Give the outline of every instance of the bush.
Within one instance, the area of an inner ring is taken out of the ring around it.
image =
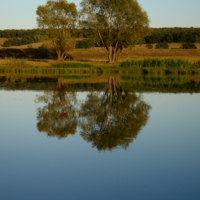
[[[146,43],[146,48],[149,49],[153,49],[153,45],[149,43],[147,45]]]
[[[10,47],[11,45],[9,40],[7,40],[3,43],[3,47]]]
[[[30,44],[35,42],[33,37],[29,36],[26,36],[21,39],[17,38],[12,38],[8,40],[5,41],[3,45],[4,47],[17,46],[23,45]]]
[[[185,49],[197,49],[196,45],[193,43],[188,42],[183,44],[182,44],[180,48]]]
[[[167,42],[159,42],[161,43],[157,43],[156,48],[157,49],[169,49],[169,46]]]
[[[48,45],[47,44],[43,44],[38,48],[41,49],[48,49]]]
[[[87,48],[94,47],[94,43],[91,41],[87,39],[82,39],[84,40],[80,40],[76,41],[76,48]]]

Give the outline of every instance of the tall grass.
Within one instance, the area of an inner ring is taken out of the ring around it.
[[[129,67],[164,67],[171,68],[190,67],[194,66],[193,63],[187,60],[181,59],[166,59],[148,58],[150,59],[138,60],[126,61],[120,64],[120,67],[126,68]]]
[[[54,67],[65,68],[91,68],[91,65],[90,64],[76,63],[59,63],[51,65]]]
[[[27,59],[26,61],[26,59],[22,59],[11,57],[7,58],[9,57],[5,57],[6,65],[9,66],[15,67],[20,66],[25,66],[26,64]]]

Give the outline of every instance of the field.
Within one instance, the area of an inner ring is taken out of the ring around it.
[[[123,50],[120,62],[113,64],[115,65],[127,60],[139,59],[154,58],[169,58],[178,59],[180,58],[188,60],[194,62],[200,60],[200,43],[196,43],[197,49],[193,50],[193,49],[189,50],[185,49],[180,49],[181,44],[179,43],[170,43],[169,45],[169,49],[148,49],[146,48],[145,44],[140,45],[136,45]],[[68,54],[74,59],[71,61],[66,61],[69,62],[83,62],[90,63],[93,65],[108,65],[108,63],[106,63],[107,59],[107,53],[105,49],[98,47],[100,48],[80,49],[73,49],[68,52]],[[29,65],[36,66],[45,66],[58,62],[55,60],[51,60],[49,59],[43,60],[26,59],[26,63]],[[10,47],[7,49],[27,49],[31,47],[31,48],[36,49],[42,45],[42,43],[34,43],[32,44],[14,47]],[[7,39],[4,38],[0,38],[0,49],[6,49],[2,47],[3,42]],[[0,64],[6,64],[7,61],[4,59],[0,59]],[[153,44],[154,48],[156,44]],[[111,65],[109,64],[109,66],[113,66]]]

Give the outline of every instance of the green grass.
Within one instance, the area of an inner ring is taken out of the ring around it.
[[[26,63],[27,60],[26,59],[22,59],[11,57],[7,58],[9,57],[5,57],[6,65],[9,66],[13,67],[13,66],[17,67],[18,66],[24,66],[28,63]]]
[[[65,68],[89,68],[93,67],[89,64],[79,63],[59,63],[51,65],[54,67]]]
[[[189,67],[193,67],[194,65],[193,63],[187,60],[181,59],[156,59],[158,58],[153,59],[149,58],[149,59],[140,60],[136,60],[126,61],[120,64],[120,67],[126,68],[127,67],[161,67],[172,68]],[[200,62],[198,62],[197,63],[200,67]]]

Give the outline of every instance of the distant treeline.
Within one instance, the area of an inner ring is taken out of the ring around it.
[[[48,39],[48,37],[45,31],[43,30],[37,29],[33,29],[31,30],[0,30],[0,37],[3,38],[9,38],[3,44],[4,47],[17,46],[29,44],[38,42],[43,41],[46,39]]]
[[[140,43],[143,44],[148,43],[146,44],[153,43],[187,43],[185,42],[193,43],[197,42],[196,43],[200,42],[200,28],[194,28],[190,27],[192,28],[152,28],[151,34],[145,37]],[[7,38],[10,40],[5,41],[3,45],[5,47],[13,46],[17,46],[34,43],[35,42],[39,42],[48,39],[47,33],[43,30],[39,29],[25,30],[16,30],[12,29],[14,30],[0,30],[0,37],[3,38]],[[84,40],[82,41],[77,43],[77,48],[87,48],[92,46],[96,46],[89,40]],[[86,38],[85,31],[86,30],[76,29],[74,30],[73,31],[73,37],[78,38]],[[88,29],[87,32],[88,34]]]
[[[162,42],[173,43],[182,43],[189,42],[193,43],[196,42],[200,42],[200,28],[153,28],[151,33],[149,36],[145,37],[142,43],[157,43]]]
[[[13,29],[11,30],[0,30],[0,37],[3,38],[21,38],[27,36],[43,35],[46,35],[46,32],[44,30],[38,29],[31,29],[27,30],[21,29],[22,30],[16,29],[18,30]]]
[[[19,30],[18,28],[17,30],[13,29],[9,30],[11,29],[7,30],[0,30],[0,38],[22,38],[26,36],[32,36],[30,37],[37,35],[47,35],[46,31],[41,29],[29,29],[27,30],[23,29]],[[79,29],[73,31],[73,36],[77,38],[83,38],[84,36],[83,31]]]

